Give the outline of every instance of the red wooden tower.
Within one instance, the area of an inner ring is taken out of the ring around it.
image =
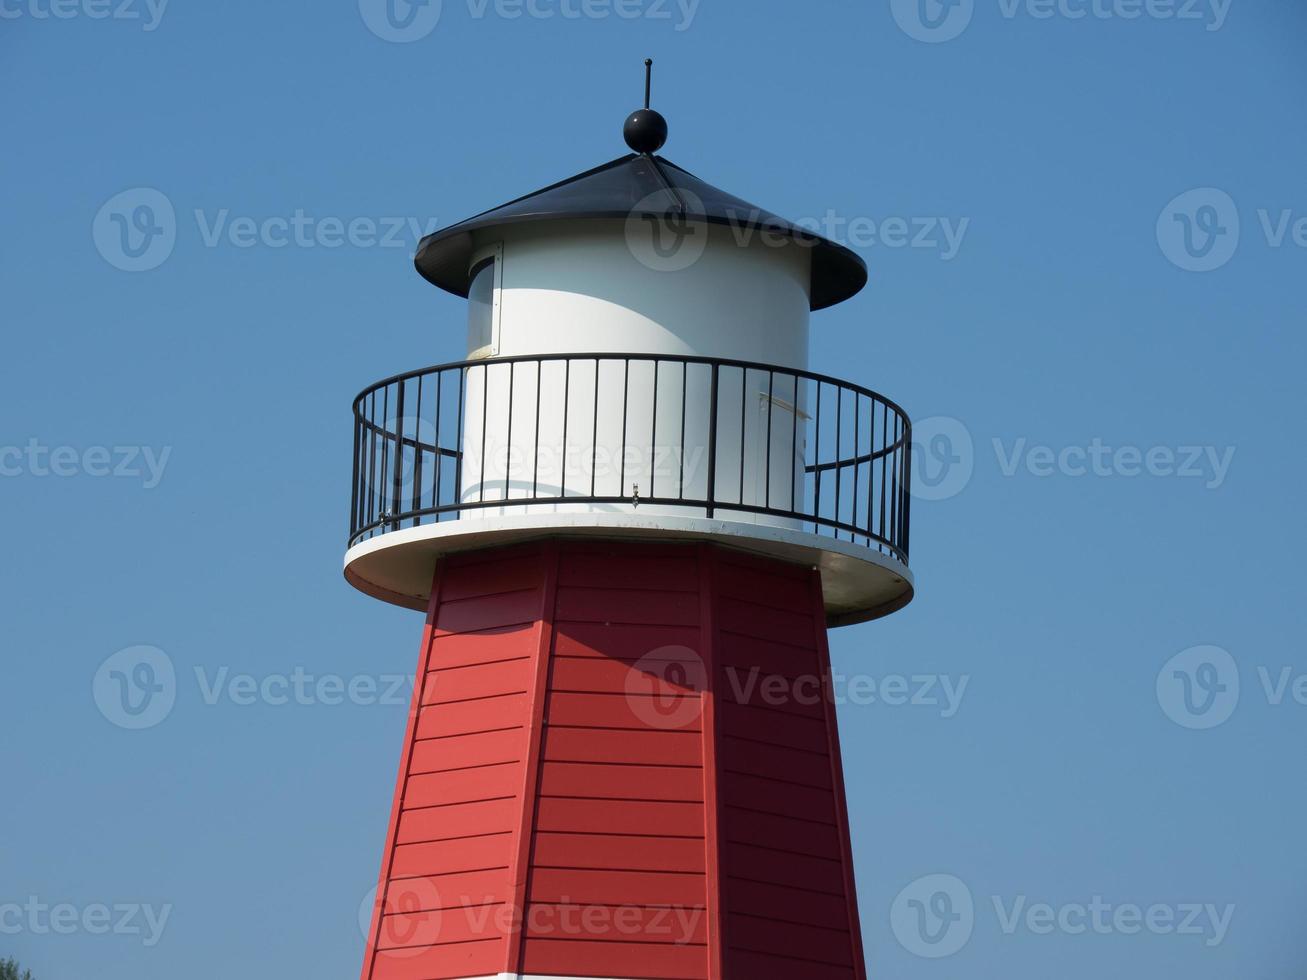
[[[366,594],[425,612],[417,691],[405,740],[363,974],[364,980],[479,978],[554,980],[853,980],[865,977],[826,638],[826,626],[865,621],[901,608],[913,595],[907,563],[909,420],[894,403],[867,389],[807,371],[809,312],[848,299],[866,283],[865,264],[853,252],[710,186],[656,154],[667,136],[663,118],[646,107],[626,123],[631,154],[425,238],[415,261],[421,275],[468,300],[468,360],[388,378],[355,400],[355,478],[346,578]]]

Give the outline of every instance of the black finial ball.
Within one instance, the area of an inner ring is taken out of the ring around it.
[[[624,127],[624,137],[628,146],[636,153],[651,154],[659,150],[666,142],[668,135],[668,125],[666,119],[657,111],[646,108],[635,111],[626,121]]]

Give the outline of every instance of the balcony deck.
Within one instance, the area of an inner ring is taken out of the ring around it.
[[[345,577],[363,592],[405,606],[424,609],[436,560],[443,554],[551,535],[708,540],[821,568],[831,624],[857,622],[887,614],[911,601],[913,588],[908,558],[911,425],[902,408],[873,391],[810,372],[742,361],[665,355],[568,354],[465,361],[406,373],[369,386],[354,402],[354,471]]]

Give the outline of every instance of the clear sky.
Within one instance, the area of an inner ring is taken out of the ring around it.
[[[917,601],[889,619],[833,632],[835,669],[854,678],[840,707],[862,920],[873,978],[1291,980],[1307,962],[1304,741],[1307,726],[1303,546],[1305,308],[1307,7],[1249,0],[987,0],[866,2],[455,0],[413,9],[356,1],[0,0],[0,325],[0,505],[4,513],[0,945],[44,980],[356,977],[363,945],[357,913],[376,877],[405,717],[386,680],[414,669],[421,618],[363,597],[343,583],[353,393],[381,376],[462,356],[463,304],[420,280],[409,261],[416,235],[621,155],[621,120],[641,101],[641,58],[656,57],[655,102],[672,123],[666,157],[723,188],[790,218],[834,219],[872,267],[866,292],[813,318],[812,368],[878,388],[919,419],[920,497],[912,512]],[[124,715],[111,696],[114,670],[159,685],[176,677],[166,716]],[[364,686],[342,704],[315,683],[334,676]]]

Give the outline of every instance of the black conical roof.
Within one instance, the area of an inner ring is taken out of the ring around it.
[[[664,158],[632,153],[591,170],[547,187],[422,238],[414,261],[418,270],[429,282],[458,295],[466,296],[470,285],[468,264],[472,248],[472,231],[529,221],[597,218],[626,220],[637,210],[662,215],[670,209],[683,210],[686,218],[746,230],[765,230],[773,235],[780,234],[812,248],[811,308],[815,310],[834,305],[856,294],[867,283],[867,264],[853,251],[708,184]]]

